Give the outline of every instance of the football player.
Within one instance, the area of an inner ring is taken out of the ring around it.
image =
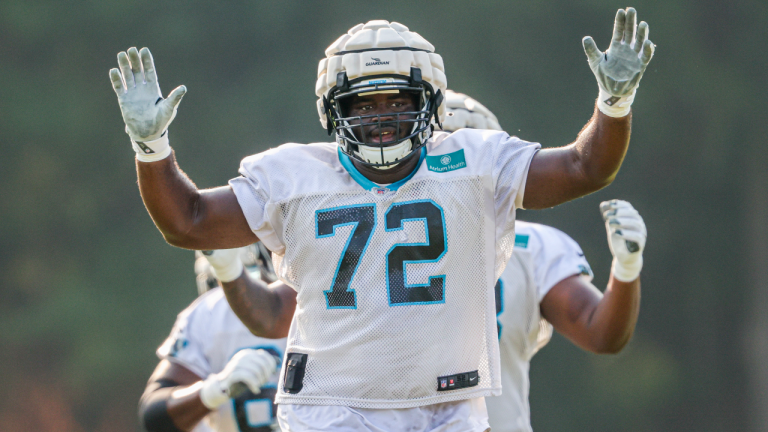
[[[120,68],[109,71],[137,158],[140,192],[156,225],[170,244],[191,249],[228,249],[261,240],[273,253],[279,277],[298,292],[277,398],[280,426],[287,430],[395,430],[407,425],[417,430],[485,430],[488,426],[483,397],[501,393],[494,287],[512,253],[516,208],[545,208],[591,193],[609,184],[617,173],[629,142],[632,104],[638,83],[654,52],[644,22],[637,26],[634,8],[617,12],[611,46],[603,54],[589,37],[582,42],[600,89],[593,117],[570,146],[541,150],[539,145],[496,131],[464,129],[452,134],[432,131],[445,118],[444,94],[447,86],[443,62],[430,43],[400,23],[377,20],[355,26],[330,45],[319,65],[316,92],[321,123],[336,136],[336,143],[287,144],[244,159],[238,176],[229,185],[200,192],[179,168],[170,149],[167,129],[186,90],[182,85],[162,99],[150,50],[132,48],[117,55]],[[246,290],[241,298],[227,297],[238,317],[250,304]]]
[[[206,258],[199,251],[195,264],[199,297],[179,315],[170,336],[157,351],[160,362],[149,381],[140,404],[140,422],[145,429],[152,432],[183,430],[229,432],[269,432],[277,428],[274,404],[278,374],[275,366],[284,353],[286,342],[284,338],[272,339],[254,336],[234,314],[216,277],[227,278],[226,269],[232,266],[246,267],[242,277],[266,292],[274,292],[285,288],[281,282],[269,287],[264,283],[275,279],[269,254],[262,245],[256,244],[244,248],[207,252]],[[289,322],[294,308],[291,302],[289,314],[285,322]],[[287,335],[287,328],[278,331]],[[270,334],[262,328],[261,334]],[[260,319],[257,314],[251,321]]]
[[[638,318],[640,298],[640,274],[647,234],[644,222],[636,210],[626,201],[614,200],[601,203],[600,208],[607,230],[609,246],[614,258],[609,282],[604,295],[591,283],[592,271],[579,245],[564,233],[552,227],[518,220],[515,227],[515,245],[512,256],[496,285],[496,308],[501,364],[502,395],[486,398],[490,424],[494,432],[518,432],[531,431],[529,401],[529,363],[532,356],[550,340],[553,327],[583,349],[596,353],[616,353],[624,347],[631,337]],[[442,129],[451,132],[463,128],[501,129],[493,113],[477,101],[463,94],[447,90],[446,95],[447,116]]]

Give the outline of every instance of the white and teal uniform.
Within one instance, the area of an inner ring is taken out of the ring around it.
[[[202,379],[221,371],[236,352],[246,348],[259,348],[264,349],[282,358],[286,344],[286,339],[267,339],[254,336],[242,323],[231,309],[221,288],[217,287],[203,294],[179,314],[171,334],[157,351],[158,357],[180,365],[195,373]],[[276,414],[274,404],[278,374],[275,374],[256,396],[248,391],[208,414],[195,431],[200,432],[212,429],[217,432],[267,432],[277,429]]]
[[[287,357],[295,352],[308,355],[301,389],[289,393],[282,384],[278,388],[278,409],[292,405],[333,405],[366,409],[403,409],[500,394],[501,384],[493,287],[513,252],[515,209],[521,207],[529,163],[540,146],[497,131],[463,129],[452,134],[437,132],[423,150],[417,169],[406,178],[390,185],[376,185],[362,176],[335,143],[289,144],[243,159],[239,177],[229,181],[252,230],[273,253],[278,276],[297,290],[297,306],[288,339]],[[465,373],[454,383],[439,378]]]
[[[529,397],[529,363],[532,356],[550,340],[553,327],[540,316],[540,303],[552,287],[570,276],[581,275],[591,281],[592,272],[579,245],[563,232],[548,226],[517,220],[514,253],[496,286],[498,330],[501,360],[501,379],[504,393],[500,396],[485,398],[493,432],[531,432]]]

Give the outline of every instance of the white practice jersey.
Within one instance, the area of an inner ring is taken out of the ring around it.
[[[231,309],[221,288],[217,287],[203,294],[179,314],[171,334],[157,351],[158,357],[183,366],[204,379],[210,375],[221,371],[236,352],[246,348],[264,349],[282,358],[286,344],[286,339],[268,339],[255,336],[244,326]],[[260,393],[255,395],[248,391],[208,414],[194,432],[202,432],[211,429],[218,432],[264,432],[276,430],[276,408],[273,404],[278,377],[277,372],[262,389]]]
[[[486,398],[489,420],[493,432],[518,432],[531,431],[529,399],[529,363],[532,356],[550,340],[553,327],[540,316],[540,303],[552,287],[562,280],[575,275],[581,275],[591,281],[592,272],[579,245],[563,232],[548,226],[521,221],[517,221],[514,253],[496,286],[498,331],[500,347],[503,392],[501,396]]]
[[[279,277],[297,290],[297,306],[290,331],[277,402],[284,404],[339,405],[361,408],[406,408],[499,394],[501,387],[493,287],[511,255],[514,241],[515,208],[521,206],[529,163],[540,146],[500,132],[464,129],[451,134],[438,132],[423,149],[418,168],[405,179],[386,186],[376,185],[360,174],[335,143],[289,144],[243,159],[239,177],[230,181],[250,228],[272,252]]]

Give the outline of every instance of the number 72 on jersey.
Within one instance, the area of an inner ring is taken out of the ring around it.
[[[385,214],[385,232],[402,230],[404,221],[423,221],[426,239],[426,243],[399,243],[392,246],[385,255],[388,298],[390,306],[417,305],[444,303],[445,275],[429,276],[429,284],[417,285],[407,285],[406,264],[438,262],[444,255],[447,249],[447,239],[443,209],[432,200],[418,200],[391,204]],[[315,214],[316,239],[335,236],[337,227],[352,225],[353,229],[342,252],[330,289],[325,291],[328,309],[356,309],[357,305],[355,290],[350,289],[350,285],[357,271],[361,259],[366,252],[376,227],[376,203],[318,209]]]

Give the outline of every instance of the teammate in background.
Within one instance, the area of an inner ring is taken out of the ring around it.
[[[553,327],[583,349],[596,353],[616,353],[624,347],[631,337],[638,318],[640,298],[639,274],[642,267],[642,255],[646,238],[646,228],[640,215],[625,201],[614,200],[602,203],[600,207],[606,226],[610,248],[614,256],[610,280],[604,295],[591,283],[593,274],[579,245],[564,233],[552,227],[518,220],[516,224],[515,246],[512,257],[496,285],[496,308],[501,360],[502,395],[485,398],[492,432],[531,432],[529,400],[529,363],[532,356],[550,340]],[[451,132],[464,128],[502,129],[493,113],[477,101],[463,94],[447,90],[446,95],[447,116],[442,129]]]
[[[502,130],[497,118],[490,110],[476,100],[462,93],[459,93],[449,89],[446,92],[445,102],[446,106],[446,117],[442,124],[442,130],[451,133],[466,128],[473,129]]]
[[[226,269],[237,265],[248,270],[242,273],[244,279],[266,291],[281,289],[280,283],[268,288],[265,282],[276,280],[269,253],[262,245],[256,244],[243,248],[213,252],[208,260],[198,250],[195,265],[199,297],[179,315],[170,336],[157,351],[160,361],[148,384],[140,404],[140,422],[145,429],[151,432],[187,431],[204,432],[268,432],[277,429],[274,404],[278,376],[276,368],[277,359],[283,356],[286,343],[285,338],[271,339],[254,336],[235,315],[229,306],[216,276],[227,278]]]
[[[182,172],[171,155],[167,129],[186,90],[180,86],[163,101],[150,51],[132,48],[117,55],[120,68],[109,72],[136,155],[141,195],[152,218],[170,244],[193,249],[227,249],[261,241],[273,252],[279,277],[298,292],[277,398],[280,426],[290,431],[399,429],[481,431],[489,428],[483,397],[501,393],[494,287],[513,251],[515,209],[550,207],[598,190],[613,181],[626,152],[630,133],[630,109],[637,85],[654,52],[644,23],[636,24],[636,12],[631,8],[617,12],[611,47],[603,54],[589,37],[584,39],[584,48],[600,88],[595,113],[574,142],[563,148],[541,150],[539,145],[500,132],[464,129],[452,134],[432,131],[444,118],[446,81],[442,59],[429,42],[403,25],[380,20],[357,25],[330,46],[319,66],[316,90],[321,123],[336,134],[337,143],[289,144],[244,159],[239,176],[227,186],[201,192]],[[226,297],[246,326],[249,308],[259,307],[247,289]]]

